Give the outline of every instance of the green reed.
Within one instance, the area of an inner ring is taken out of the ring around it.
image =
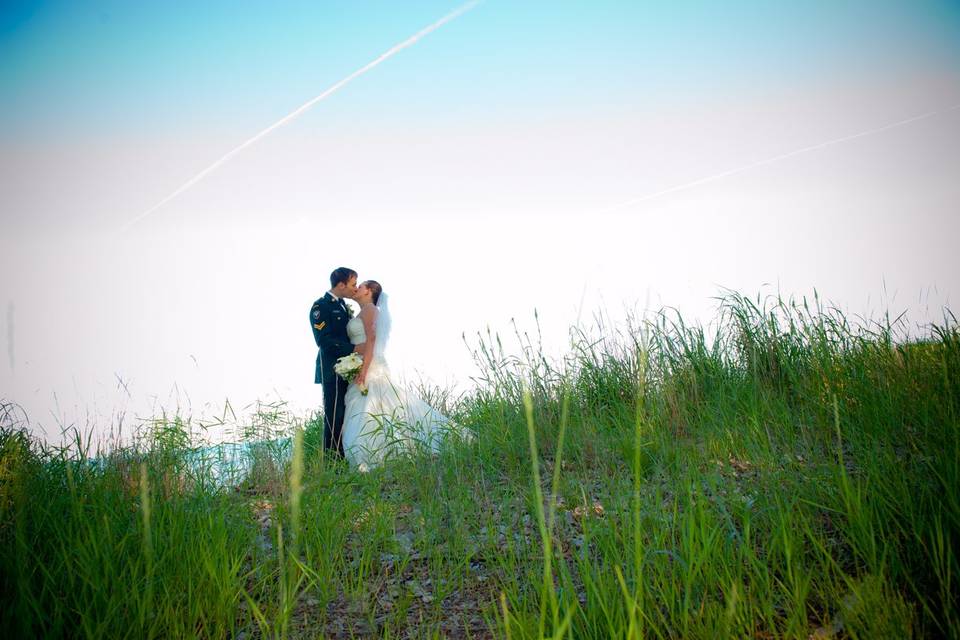
[[[0,628],[10,637],[361,637],[658,638],[959,637],[960,525],[960,330],[950,314],[920,339],[907,337],[905,318],[852,319],[818,300],[751,299],[730,292],[718,300],[719,315],[710,325],[689,324],[669,309],[613,328],[598,317],[596,326],[574,328],[569,353],[553,360],[540,347],[539,334],[513,326],[509,340],[488,332],[467,341],[478,365],[474,389],[457,397],[444,390],[420,390],[475,434],[473,441],[399,457],[368,475],[351,471],[324,456],[318,415],[304,422],[278,405],[260,405],[236,431],[251,443],[239,468],[220,476],[193,455],[201,426],[175,414],[148,422],[135,445],[91,453],[79,433],[71,449],[47,448],[29,437],[15,405],[0,403]]]

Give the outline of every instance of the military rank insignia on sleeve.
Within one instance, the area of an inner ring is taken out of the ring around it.
[[[323,329],[325,325],[325,322],[322,322],[318,324],[315,323],[313,326],[315,329],[319,331]]]

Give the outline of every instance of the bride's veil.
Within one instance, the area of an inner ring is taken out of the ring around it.
[[[392,322],[389,306],[389,297],[387,293],[381,292],[376,305],[379,311],[376,322],[376,339],[374,351],[374,357],[383,358],[389,340]]]

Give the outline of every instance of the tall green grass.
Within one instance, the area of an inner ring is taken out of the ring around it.
[[[11,404],[0,415],[0,628],[24,637],[443,637],[858,638],[959,637],[960,459],[960,330],[950,314],[921,339],[908,337],[906,319],[852,320],[817,300],[752,299],[728,293],[709,329],[666,311],[619,327],[576,328],[568,355],[556,361],[544,355],[536,332],[506,339],[490,332],[467,341],[479,366],[474,388],[462,397],[430,389],[424,394],[477,435],[472,442],[400,458],[366,475],[325,459],[319,441],[321,421],[260,412],[250,436],[269,442],[288,434],[294,443],[283,450],[265,443],[247,450],[256,459],[226,486],[190,457],[192,440],[183,420],[161,418],[138,447],[112,451],[103,464],[89,464],[87,451],[46,449],[26,435]]]

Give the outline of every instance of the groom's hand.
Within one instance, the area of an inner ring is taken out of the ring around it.
[[[356,353],[358,353],[362,355],[364,351],[365,343],[360,343],[355,346],[354,351]]]

